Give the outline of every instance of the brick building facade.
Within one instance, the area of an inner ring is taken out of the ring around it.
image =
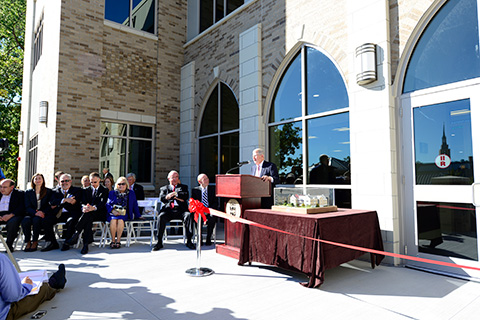
[[[154,4],[156,20],[154,32],[137,31],[134,25],[140,14],[132,8],[129,19],[112,22],[108,10],[109,0],[32,0],[28,2],[26,49],[33,46],[40,19],[44,15],[43,53],[36,66],[25,64],[22,127],[24,134],[19,174],[20,185],[26,186],[33,147],[28,142],[38,136],[36,170],[45,174],[51,185],[54,171],[62,169],[71,172],[76,180],[89,171],[101,169],[108,161],[121,169],[118,173],[129,172],[129,154],[118,162],[101,151],[116,152],[119,141],[127,140],[126,152],[152,144],[151,161],[143,157],[132,168],[152,167],[141,175],[151,194],[156,194],[170,169],[179,169],[182,182],[194,187],[198,173],[223,173],[239,161],[251,159],[251,150],[257,147],[265,148],[267,157],[279,166],[283,185],[304,191],[311,187],[327,187],[339,206],[372,209],[378,212],[386,250],[447,260],[464,259],[478,265],[477,219],[456,214],[465,206],[476,216],[475,199],[465,198],[464,193],[478,197],[479,190],[469,185],[479,180],[473,171],[478,145],[470,129],[459,132],[456,115],[469,116],[460,123],[476,124],[478,107],[473,89],[479,85],[477,67],[478,37],[457,36],[478,32],[478,1],[472,0],[341,0],[151,1],[130,1],[131,4]],[[434,108],[446,108],[445,118],[435,118],[440,112],[425,117],[436,124],[446,123],[449,143],[462,150],[447,170],[438,171],[433,164],[442,138],[441,126],[422,131],[431,124],[418,120]],[[421,217],[427,204],[439,208],[436,213],[445,247],[438,251],[428,245]],[[335,182],[313,184],[309,173],[319,165],[318,158],[327,154],[337,173]],[[463,243],[471,243],[459,252],[447,245],[451,234],[462,234]],[[46,123],[37,122],[39,101],[48,101],[48,119]],[[112,135],[113,126],[104,123],[120,123],[133,130],[124,137]],[[373,71],[364,50],[371,43],[375,49]],[[452,189],[442,189],[435,178],[462,177],[448,180]],[[135,136],[136,128],[142,133],[152,129],[155,134]],[[444,105],[459,101],[466,104],[462,108]],[[358,80],[364,74],[374,76],[371,82]],[[32,61],[32,52],[26,50],[25,61]],[[430,143],[429,130],[437,133]],[[449,61],[460,61],[452,70]],[[466,137],[462,143],[455,142],[458,136]],[[471,61],[473,67],[467,67],[461,61]],[[249,174],[248,165],[238,171]]]

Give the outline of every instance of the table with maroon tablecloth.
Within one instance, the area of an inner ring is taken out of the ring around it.
[[[252,262],[258,262],[304,273],[309,277],[309,281],[303,285],[310,287],[319,287],[324,281],[324,271],[360,257],[364,252],[323,243],[301,237],[303,236],[383,251],[383,243],[378,218],[376,211],[371,211],[347,209],[340,209],[336,212],[313,214],[286,213],[263,209],[253,209],[243,212],[243,218],[270,227],[285,231],[295,235],[290,235],[250,225],[243,225],[240,250],[239,265]],[[372,268],[383,260],[384,256],[371,254]]]

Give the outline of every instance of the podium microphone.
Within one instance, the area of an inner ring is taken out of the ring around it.
[[[226,174],[230,174],[228,173],[230,172],[243,166],[243,165],[251,163],[251,161],[249,160],[245,161],[242,161],[237,163],[237,166],[230,169],[226,172]]]

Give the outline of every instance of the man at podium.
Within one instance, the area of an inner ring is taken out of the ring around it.
[[[278,182],[279,184],[279,177],[278,170],[275,164],[269,161],[265,161],[265,157],[263,149],[259,148],[253,150],[252,157],[255,164],[251,168],[251,174],[255,176],[259,177],[264,181],[269,180],[271,183],[271,196],[261,198],[261,207],[265,209],[270,209],[273,204],[273,189]]]

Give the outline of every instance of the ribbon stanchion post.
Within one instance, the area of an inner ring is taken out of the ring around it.
[[[206,220],[205,213],[209,213],[209,209],[205,207],[202,203],[193,199],[189,199],[189,211],[194,214],[195,220],[197,223],[197,241],[196,245],[197,257],[197,266],[194,268],[190,268],[186,270],[186,273],[191,276],[197,277],[201,277],[210,275],[214,273],[213,269],[201,267],[201,248],[202,236],[201,232],[202,224],[202,217],[205,222]]]

